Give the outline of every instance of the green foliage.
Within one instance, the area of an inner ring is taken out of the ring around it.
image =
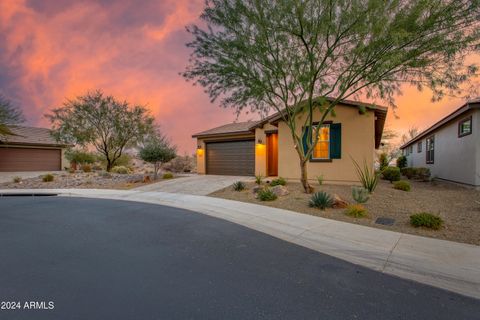
[[[42,177],[42,181],[45,182],[50,182],[54,181],[54,177],[53,175],[49,173],[50,174],[47,174]]]
[[[164,173],[162,177],[164,179],[172,179],[174,177],[172,173],[168,172],[166,173]]]
[[[354,187],[356,186],[352,187],[352,198],[358,203],[365,203],[368,201],[369,197],[369,191],[366,189],[362,187]]]
[[[130,172],[130,171],[127,167],[123,166],[116,166],[111,169],[112,174],[113,173],[120,174],[129,174]]]
[[[379,164],[379,170],[382,171],[389,165],[388,156],[386,153],[382,152],[379,156],[378,158]]]
[[[172,160],[176,157],[176,147],[171,145],[167,139],[158,132],[157,135],[150,138],[140,150],[139,155],[141,159],[154,165],[154,179],[158,179],[157,178],[158,171],[162,163],[168,162]]]
[[[383,179],[387,180],[391,182],[400,180],[401,175],[400,174],[400,170],[398,167],[394,167],[390,166],[383,169],[381,173],[383,178]]]
[[[372,193],[375,189],[378,183],[378,175],[373,168],[369,168],[365,160],[363,168],[352,158],[352,160],[354,164],[356,170],[357,176],[363,187],[370,193]]]
[[[438,216],[425,212],[420,213],[414,214],[410,216],[410,222],[412,226],[417,227],[423,227],[431,229],[437,230],[441,228],[443,224],[443,220]]]
[[[322,210],[324,210],[333,206],[334,202],[334,201],[331,195],[324,191],[320,191],[313,194],[309,202],[309,206],[312,207],[318,208]]]
[[[246,189],[246,187],[245,183],[241,181],[238,181],[233,184],[233,189],[236,191],[242,191]]]
[[[271,181],[270,186],[275,186],[280,185],[285,186],[286,184],[286,180],[284,178],[280,177]]]
[[[0,95],[0,137],[4,136],[15,135],[11,130],[10,127],[23,123],[25,119],[20,109],[12,104],[11,101]]]
[[[93,147],[105,158],[107,171],[111,169],[122,154],[125,148],[137,146],[143,140],[145,136],[152,133],[154,129],[153,123],[154,121],[146,107],[138,105],[132,106],[125,101],[121,102],[117,100],[112,96],[105,96],[100,90],[65,102],[62,107],[54,109],[47,116],[52,125],[52,134],[58,141],[78,145],[85,148]]]
[[[411,189],[410,183],[409,182],[404,180],[402,180],[394,182],[394,189],[405,191],[410,191]]]
[[[366,209],[362,205],[358,204],[354,204],[356,205],[350,205],[346,208],[345,213],[347,215],[356,218],[361,218],[366,217],[368,213]]]
[[[396,163],[397,167],[401,169],[405,168],[407,165],[407,160],[406,156],[402,155],[397,158]]]
[[[13,182],[16,183],[20,183],[22,179],[20,178],[22,177],[16,176],[14,177],[13,178]]]
[[[263,180],[263,176],[261,175],[255,175],[255,183],[259,185],[261,185]]]
[[[323,185],[324,178],[323,174],[318,176],[317,175],[317,180],[319,185]]]
[[[91,164],[95,162],[96,160],[96,156],[92,153],[85,151],[77,149],[67,149],[65,153],[65,158],[71,162],[74,162],[78,164]]]
[[[421,167],[405,167],[407,168],[402,168],[401,171],[402,175],[403,175],[409,179],[412,179],[426,181],[430,178],[431,174],[429,168]]]
[[[272,201],[277,199],[277,195],[269,188],[262,188],[264,189],[260,189],[257,194],[259,200],[262,201]]]

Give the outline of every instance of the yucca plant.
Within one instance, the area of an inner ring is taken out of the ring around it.
[[[238,181],[233,184],[233,189],[236,191],[242,191],[246,189],[246,187],[245,183],[241,181]]]
[[[265,188],[258,191],[258,199],[261,201],[272,201],[277,199],[277,195],[269,188]]]
[[[370,193],[372,193],[375,189],[377,185],[378,181],[378,175],[375,171],[374,168],[369,168],[369,167],[364,159],[364,163],[363,168],[352,158],[353,163],[354,163],[357,175],[363,187]]]
[[[352,187],[352,198],[358,203],[365,203],[367,202],[369,198],[369,194],[368,190],[362,187]]]
[[[331,195],[324,191],[320,191],[313,194],[309,202],[309,206],[312,207],[318,208],[322,210],[326,210],[325,209],[333,206],[334,201]]]

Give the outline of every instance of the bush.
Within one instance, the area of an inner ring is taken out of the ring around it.
[[[70,149],[65,152],[65,158],[70,161],[79,164],[91,164],[95,162],[95,155],[92,153],[85,151],[73,149]]]
[[[378,183],[378,175],[373,168],[369,168],[369,167],[366,162],[367,161],[364,161],[364,165],[362,169],[357,162],[352,158],[353,163],[354,163],[357,174],[358,177],[363,187],[369,191],[369,193],[372,193],[376,187]]]
[[[116,166],[111,169],[111,172],[118,174],[128,174],[130,172],[128,168],[124,166]]]
[[[104,178],[110,178],[112,177],[111,173],[110,173],[106,171],[103,171],[99,173],[100,176]]]
[[[272,201],[277,199],[277,195],[269,188],[266,188],[259,190],[257,196],[258,194],[258,199],[261,201]]]
[[[414,179],[418,180],[427,181],[430,177],[431,173],[429,168],[421,167],[406,167],[401,169],[401,171],[402,175],[403,175],[409,179]]]
[[[22,177],[16,176],[14,177],[13,178],[13,182],[16,183],[20,183],[22,179],[20,178]]]
[[[414,214],[410,216],[410,224],[415,227],[423,227],[431,229],[437,230],[441,228],[443,224],[443,220],[438,216],[425,212],[420,213]]]
[[[81,166],[83,167],[82,168],[83,172],[87,173],[92,171],[92,167],[90,165],[86,164]]]
[[[263,176],[261,175],[255,175],[255,183],[259,185],[262,184]]]
[[[123,153],[112,165],[115,167],[122,167],[122,166],[127,168],[131,166],[132,162],[132,158],[130,155]],[[102,169],[107,167],[107,162],[105,156],[101,154],[97,154],[97,161],[99,161],[101,165]]]
[[[394,189],[405,191],[410,191],[411,189],[410,183],[409,182],[404,180],[402,180],[394,182]]]
[[[402,155],[397,158],[396,163],[397,167],[401,169],[406,167],[407,165],[407,160],[406,156]]]
[[[322,185],[323,183],[324,177],[323,175],[319,175],[318,177],[317,175],[317,180],[319,185]]]
[[[354,204],[356,205],[350,205],[346,208],[345,213],[347,215],[356,218],[361,218],[367,216],[367,211],[363,206],[359,204]]]
[[[318,208],[322,210],[332,207],[334,203],[334,201],[331,195],[324,191],[320,191],[313,194],[309,202],[309,206],[312,207]]]
[[[362,187],[352,187],[352,198],[358,203],[363,203],[367,202],[369,198],[369,194],[368,190]]]
[[[233,189],[236,191],[242,191],[246,189],[246,187],[245,183],[241,181],[238,181],[233,184]]]
[[[168,172],[166,173],[164,173],[162,177],[164,179],[172,179],[174,177],[172,173]]]
[[[54,176],[51,174],[47,174],[43,176],[42,179],[43,182],[50,182],[54,181]]]
[[[393,167],[389,166],[391,167],[386,167],[382,172],[383,179],[387,180],[391,182],[400,180],[401,175],[400,174],[400,169],[397,167]]]
[[[179,173],[184,172],[191,172],[194,167],[194,161],[193,157],[186,155],[182,156],[178,156],[162,166],[165,170],[167,170]]]
[[[286,184],[286,180],[284,178],[280,177],[271,181],[270,186],[275,186],[280,185],[285,186]]]
[[[389,156],[385,153],[382,153],[378,156],[379,166],[380,171],[384,171],[382,170],[389,166],[388,157]]]
[[[405,168],[401,168],[401,174],[408,178],[408,179],[412,179],[414,175],[415,171],[415,168],[411,167],[403,167]]]

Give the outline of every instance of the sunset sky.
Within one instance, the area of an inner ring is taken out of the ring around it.
[[[73,98],[90,90],[98,89],[130,102],[147,105],[164,131],[179,148],[180,153],[195,151],[195,141],[190,137],[193,133],[236,120],[233,111],[222,109],[216,104],[212,104],[202,89],[186,82],[178,73],[183,71],[188,61],[189,51],[184,44],[191,39],[184,26],[196,22],[204,4],[203,0],[188,0],[130,1],[116,0],[80,1],[50,0],[34,1],[0,0],[0,93],[22,108],[27,118],[27,125],[48,127],[49,123],[43,116],[51,108],[60,106],[67,98]],[[459,99],[445,99],[437,103],[430,103],[431,94],[427,91],[420,93],[413,88],[405,87],[404,94],[396,99],[398,107],[396,120],[390,113],[387,124],[390,128],[401,131],[413,126],[424,128],[461,105],[463,101]],[[242,115],[240,120],[257,119],[257,115]]]

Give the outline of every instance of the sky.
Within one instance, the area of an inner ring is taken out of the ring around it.
[[[95,0],[88,1],[44,0],[0,0],[0,93],[22,109],[27,119],[27,125],[49,127],[49,123],[44,116],[50,109],[61,106],[63,102],[97,88],[120,99],[147,106],[155,117],[160,127],[178,147],[179,153],[193,153],[197,144],[191,134],[237,120],[232,109],[222,109],[218,103],[212,103],[202,88],[185,81],[179,74],[187,66],[190,50],[184,45],[192,38],[185,30],[186,25],[197,23],[205,0]],[[397,109],[395,118],[390,111],[386,126],[401,133],[411,127],[425,128],[460,106],[464,100],[450,97],[436,103],[430,102],[431,95],[428,91],[418,92],[413,88],[404,86],[403,95],[396,98]],[[258,119],[255,114],[242,114],[239,121]]]

